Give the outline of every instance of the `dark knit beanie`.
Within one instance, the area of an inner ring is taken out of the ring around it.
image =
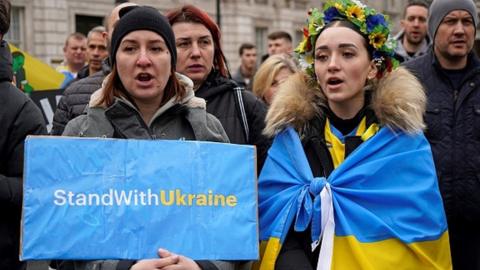
[[[440,24],[445,16],[452,11],[457,10],[463,10],[467,11],[471,15],[474,22],[475,29],[479,20],[475,4],[472,0],[434,0],[429,8],[428,29],[430,37],[434,40],[435,38],[436,32]]]
[[[119,13],[120,18],[116,25],[112,34],[111,44],[110,59],[111,66],[115,65],[116,57],[116,53],[123,37],[133,31],[142,30],[147,30],[152,31],[162,36],[171,55],[171,66],[175,68],[177,55],[176,50],[174,33],[167,19],[155,8],[147,6],[128,6],[121,9]]]

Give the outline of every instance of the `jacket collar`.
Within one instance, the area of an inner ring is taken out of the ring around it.
[[[230,91],[237,86],[234,81],[224,77],[220,75],[219,71],[212,70],[205,81],[195,93],[196,96],[209,100],[211,98],[224,92]]]

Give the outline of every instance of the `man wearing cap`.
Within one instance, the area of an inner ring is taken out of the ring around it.
[[[424,85],[428,99],[425,117],[427,127],[425,133],[431,145],[448,222],[453,269],[480,269],[480,107],[480,61],[472,52],[478,20],[478,16],[475,4],[472,0],[434,0],[430,8],[430,15],[428,21],[428,31],[433,40],[433,45],[427,54],[405,64],[420,80]]]

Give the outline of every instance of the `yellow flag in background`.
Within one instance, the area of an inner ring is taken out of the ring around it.
[[[17,87],[28,93],[32,91],[46,90],[59,89],[65,78],[64,74],[58,72],[53,68],[36,58],[10,44],[9,44],[12,55],[13,71],[17,83]]]

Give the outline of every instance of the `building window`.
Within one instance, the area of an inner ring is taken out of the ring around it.
[[[25,16],[24,18],[25,11],[24,7],[12,6],[11,13],[11,19],[10,28],[5,37],[5,40],[19,48],[24,49],[25,39],[24,35],[25,31],[24,26],[25,28]]]
[[[255,43],[257,50],[257,59],[258,63],[256,64],[260,64],[261,59],[263,55],[267,54],[267,35],[268,29],[265,27],[256,27],[255,30]]]
[[[95,16],[77,15],[76,14],[75,19],[76,32],[82,33],[86,36],[90,30],[97,26],[103,25],[103,17]]]

